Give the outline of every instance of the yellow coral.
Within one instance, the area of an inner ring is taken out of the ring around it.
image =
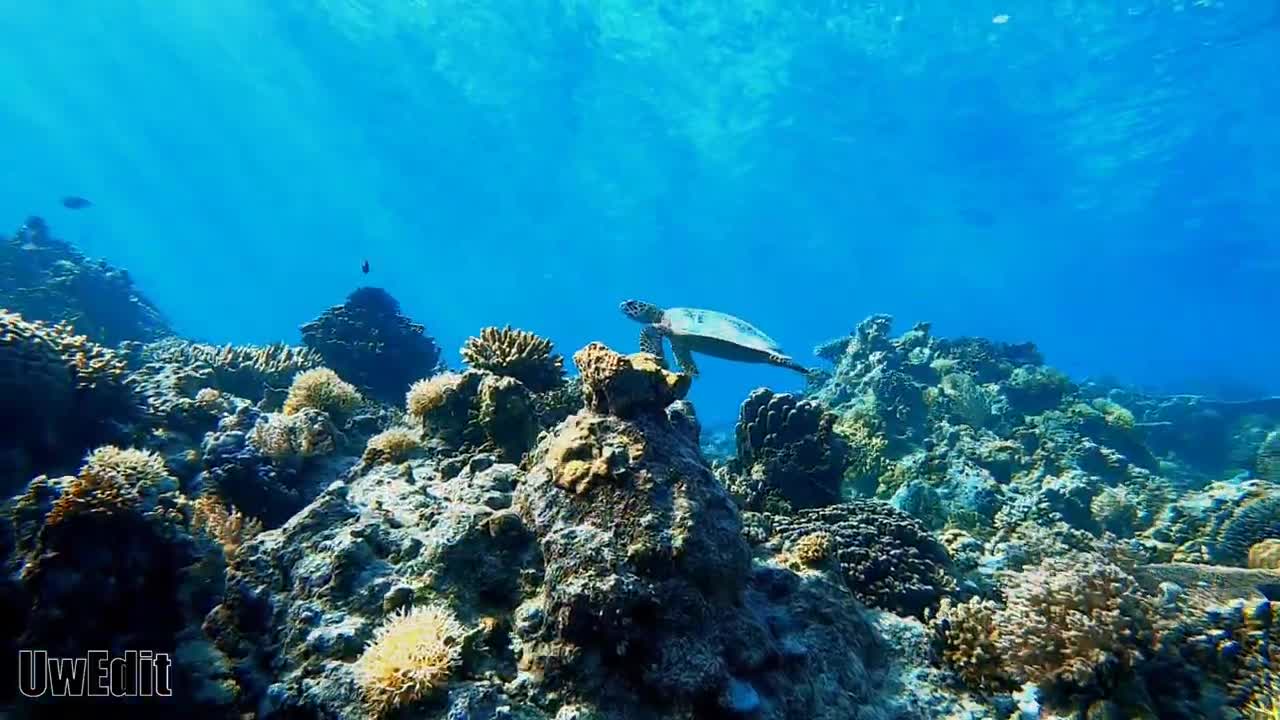
[[[292,415],[305,408],[317,409],[336,416],[351,412],[363,402],[363,398],[354,386],[344,381],[333,371],[324,367],[320,367],[298,373],[293,380],[284,403],[283,412],[287,415]]]
[[[1270,538],[1259,541],[1251,546],[1248,553],[1248,567],[1252,569],[1280,569],[1280,539]]]
[[[804,566],[813,567],[820,565],[835,553],[836,539],[831,533],[824,531],[818,531],[803,536],[796,540],[791,550],[795,558]]]
[[[173,481],[162,458],[152,451],[129,448],[125,449],[114,446],[103,446],[94,450],[87,456],[80,472],[80,478],[92,477],[97,478],[115,476],[135,487],[164,485]]]
[[[580,350],[572,356],[581,376],[586,404],[595,412],[627,417],[644,410],[661,409],[686,396],[692,380],[690,375],[673,373],[661,367],[657,358],[646,353],[637,353],[624,356],[595,341]]]
[[[406,411],[408,415],[420,421],[433,411],[443,406],[448,399],[452,391],[456,389],[462,380],[462,375],[457,373],[443,373],[427,379],[420,380],[412,384],[406,395]]]
[[[388,617],[384,624],[375,631],[374,638],[354,664],[352,670],[371,711],[376,715],[383,715],[429,696],[446,684],[461,660],[461,646],[466,630],[447,609],[435,605],[402,610]]]
[[[371,437],[367,443],[362,459],[366,464],[387,463],[400,463],[408,459],[421,445],[416,432],[408,428],[400,427],[393,427]]]
[[[206,494],[201,496],[194,502],[192,512],[192,524],[193,528],[206,534],[221,545],[227,558],[233,556],[242,544],[261,532],[262,528],[261,522],[255,519],[248,518],[237,510],[231,511],[215,496]]]
[[[985,691],[998,691],[1015,685],[1005,672],[997,645],[999,636],[998,605],[993,602],[974,597],[961,604],[944,597],[931,625],[942,640],[942,660],[969,687]]]
[[[488,327],[483,329],[478,337],[469,338],[461,351],[463,358],[471,367],[514,378],[536,393],[556,388],[563,379],[563,358],[552,351],[553,346],[550,341],[535,334],[507,326],[502,328]]]

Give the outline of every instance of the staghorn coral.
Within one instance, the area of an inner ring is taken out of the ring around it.
[[[191,523],[193,530],[204,533],[220,545],[226,557],[233,557],[240,546],[261,532],[263,526],[259,520],[247,517],[237,510],[229,510],[216,495],[203,494],[193,502]]]
[[[553,352],[552,342],[530,332],[506,327],[483,327],[479,336],[469,338],[460,352],[464,360],[471,367],[514,378],[536,393],[549,391],[559,386],[564,381],[563,357]]]
[[[372,715],[383,716],[421,700],[442,689],[461,661],[461,646],[467,631],[446,608],[435,606],[403,608],[391,615],[374,633],[374,637],[351,668]]]
[[[832,506],[798,511],[793,517],[774,515],[766,516],[773,530],[772,537],[784,543],[794,543],[816,532],[823,532],[833,536],[835,543],[834,557],[838,560],[841,573],[853,594],[866,604],[904,615],[922,615],[955,586],[949,573],[950,559],[943,548],[919,521],[883,502],[871,500],[856,500]]]
[[[303,343],[322,357],[326,365],[357,386],[363,393],[387,403],[397,403],[411,382],[444,370],[440,349],[435,340],[425,333],[424,327],[401,314],[399,303],[382,288],[362,287],[352,292],[343,304],[330,308],[314,320],[301,326]]]
[[[422,444],[414,430],[404,427],[392,427],[373,436],[368,440],[361,461],[366,464],[391,463],[400,463],[412,457],[414,453],[422,448]]]
[[[354,386],[344,381],[333,371],[327,368],[322,367],[301,372],[296,375],[289,389],[283,408],[284,414],[289,415],[295,414],[305,408],[320,410],[336,418],[340,418],[349,414],[363,402],[363,398]]]
[[[195,389],[207,387],[254,401],[260,400],[266,390],[287,386],[298,373],[320,367],[323,363],[320,355],[311,349],[283,344],[224,346],[195,343],[175,338],[170,338],[143,346],[137,352],[140,377],[146,379],[175,375],[200,378]]]
[[[840,502],[841,484],[848,457],[847,444],[835,430],[836,415],[823,410],[820,405],[788,394],[776,394],[766,388],[754,390],[741,406],[736,431],[737,456],[734,469],[743,474],[760,478],[764,487],[773,490],[796,508],[818,507]]]
[[[691,377],[664,370],[654,356],[643,353],[622,355],[599,343],[591,343],[574,354],[573,359],[580,373],[585,403],[593,412],[610,414],[625,418],[661,410],[677,400],[683,399],[691,385]]]

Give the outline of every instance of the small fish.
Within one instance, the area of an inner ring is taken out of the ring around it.
[[[77,196],[67,196],[62,199],[62,205],[66,208],[74,210],[87,208],[92,206],[92,202],[85,198]]]
[[[362,264],[361,269],[362,269],[362,273],[367,274],[370,272],[370,267],[369,263],[367,259],[365,259]]]

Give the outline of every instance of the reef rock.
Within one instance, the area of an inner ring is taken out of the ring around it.
[[[411,383],[443,370],[440,348],[433,338],[425,334],[424,327],[401,314],[399,303],[382,288],[362,287],[351,293],[343,304],[331,307],[314,320],[301,326],[303,343],[321,356],[325,365],[366,394],[387,403],[398,404]]]
[[[128,272],[111,266],[104,261],[89,259],[64,240],[53,237],[45,221],[38,217],[31,217],[9,238],[0,238],[0,306],[21,314],[26,318],[51,324],[67,323],[96,343],[113,346],[123,341],[151,341],[172,334],[168,324],[157,307],[136,288]]]

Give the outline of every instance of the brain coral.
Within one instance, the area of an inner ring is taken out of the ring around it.
[[[906,615],[922,615],[926,609],[937,604],[955,585],[949,574],[950,560],[945,549],[933,539],[923,524],[909,515],[883,502],[871,500],[858,500],[827,507],[801,510],[794,516],[771,515],[767,518],[773,529],[773,536],[788,544],[800,543],[802,539],[815,533],[826,533],[834,539],[834,554],[850,590],[866,604]]]
[[[343,304],[331,308],[301,328],[304,344],[317,352],[328,366],[366,393],[385,402],[397,403],[412,382],[442,370],[440,349],[434,339],[424,333],[424,327],[401,314],[399,303],[388,293],[380,288],[362,287],[351,293]]]
[[[534,392],[543,392],[558,387],[564,379],[563,358],[552,351],[553,346],[550,341],[532,333],[508,327],[485,327],[478,337],[469,338],[461,351],[464,361],[471,367],[514,378]]]

